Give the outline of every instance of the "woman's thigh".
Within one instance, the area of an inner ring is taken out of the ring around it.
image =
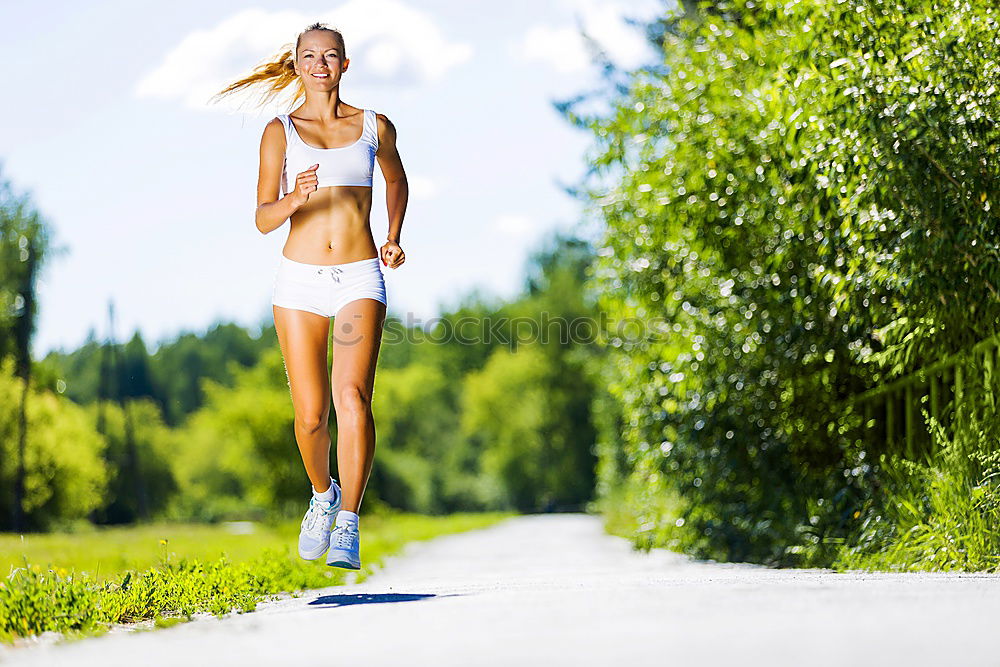
[[[331,375],[333,398],[336,405],[342,392],[358,388],[370,403],[372,395],[375,370],[386,312],[386,305],[372,298],[361,298],[350,302],[341,308],[334,319],[333,330],[333,367]]]
[[[275,326],[280,348],[283,356],[296,418],[301,423],[322,423],[328,415],[330,399],[329,378],[327,374],[330,318],[310,312],[273,305]]]

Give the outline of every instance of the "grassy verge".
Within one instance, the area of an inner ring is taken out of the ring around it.
[[[0,583],[0,640],[7,641],[52,630],[75,635],[99,633],[114,624],[156,619],[159,626],[204,611],[222,615],[232,611],[249,612],[261,601],[277,593],[343,584],[349,571],[327,567],[322,560],[305,562],[296,555],[297,521],[268,526],[253,526],[254,533],[238,534],[252,526],[161,524],[56,535],[21,536],[0,534],[0,564],[7,575]],[[356,572],[355,582],[364,581],[387,556],[397,552],[408,542],[485,527],[514,515],[510,513],[470,513],[436,517],[408,514],[371,515],[363,518],[362,570]]]
[[[1000,571],[1000,452],[991,451],[975,432],[970,444],[959,439],[950,442],[938,435],[938,448],[927,462],[914,462],[895,457],[882,457],[884,487],[875,504],[863,514],[860,535],[842,550],[833,566],[840,570],[854,569],[904,571]]]
[[[853,513],[857,523],[846,536],[824,537],[824,545],[805,547],[812,550],[794,565],[831,568],[835,570],[961,572],[1000,572],[1000,448],[1000,401],[975,395],[963,405],[962,419],[954,418],[958,425],[950,432],[925,413],[925,425],[931,432],[934,447],[916,461],[885,453],[876,460],[878,482],[871,487],[863,505]],[[716,557],[680,517],[684,501],[658,482],[662,476],[646,477],[634,473],[592,503],[592,508],[602,514],[607,532],[627,538],[636,549],[665,548],[703,558]],[[800,545],[786,545],[786,553],[793,553]]]
[[[609,534],[629,539],[633,549],[645,551],[655,548],[664,548],[680,552],[684,551],[682,511],[684,500],[665,484],[662,475],[654,478],[638,479],[633,476],[622,481],[605,496],[592,501],[590,509],[603,517],[605,531]]]

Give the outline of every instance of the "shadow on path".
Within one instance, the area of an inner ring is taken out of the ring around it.
[[[308,603],[311,606],[335,607],[364,604],[405,602],[422,600],[430,598],[439,598],[460,596],[457,594],[446,595],[426,594],[378,594],[361,593],[350,595],[328,595],[322,596]]]

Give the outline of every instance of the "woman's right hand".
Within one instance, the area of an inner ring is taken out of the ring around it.
[[[318,178],[316,174],[319,165],[318,163],[297,174],[295,186],[291,194],[295,199],[297,206],[302,207],[308,200],[310,195],[318,189]]]

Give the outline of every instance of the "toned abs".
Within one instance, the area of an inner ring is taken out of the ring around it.
[[[309,196],[309,200],[291,216],[289,233],[283,251],[285,255],[305,263],[326,265],[347,263],[378,256],[378,249],[371,233],[370,216],[373,188],[361,186],[320,187]]]

